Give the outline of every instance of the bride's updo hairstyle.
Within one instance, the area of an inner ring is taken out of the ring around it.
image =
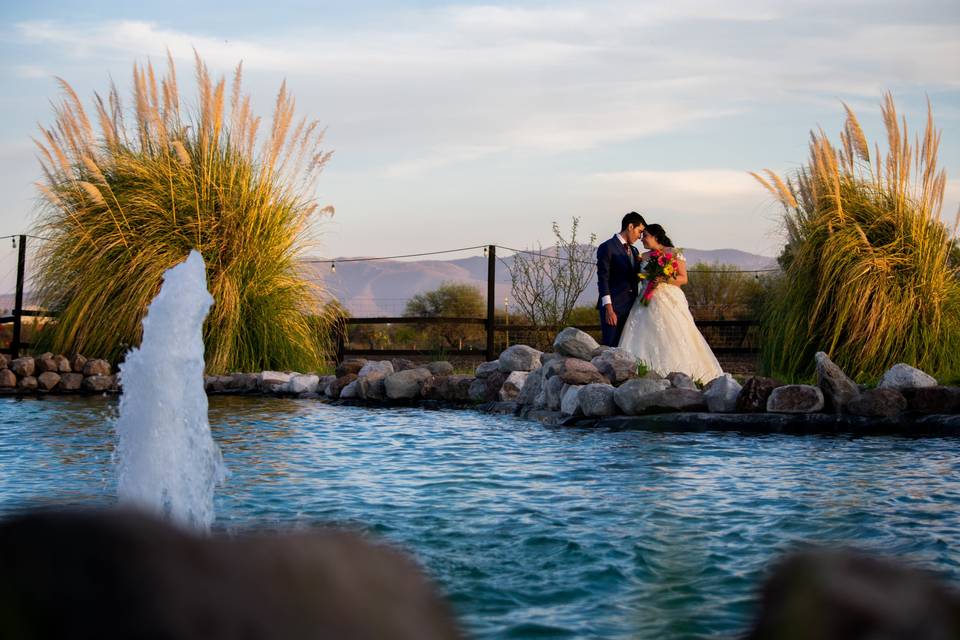
[[[671,239],[666,234],[664,229],[661,225],[653,223],[646,226],[644,230],[646,233],[654,237],[661,246],[673,247],[674,245]]]

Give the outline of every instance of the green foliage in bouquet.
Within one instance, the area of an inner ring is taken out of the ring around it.
[[[96,95],[96,129],[73,89],[61,79],[64,97],[56,108],[56,120],[38,142],[45,179],[37,185],[46,199],[35,231],[50,240],[40,244],[34,286],[42,306],[59,311],[59,320],[48,330],[43,347],[56,352],[75,352],[114,359],[141,340],[141,317],[159,289],[164,271],[183,260],[194,247],[202,253],[208,269],[208,287],[215,300],[204,329],[208,372],[273,369],[315,370],[325,359],[331,317],[319,303],[321,290],[301,273],[299,260],[309,243],[309,224],[314,213],[329,214],[332,208],[317,210],[312,194],[315,179],[330,155],[319,149],[324,130],[314,121],[294,120],[295,103],[283,84],[278,92],[271,129],[258,134],[261,119],[252,112],[249,97],[241,92],[241,66],[237,67],[228,98],[223,79],[212,80],[204,63],[196,57],[197,108],[183,114],[173,59],[165,77],[157,78],[152,65],[133,67],[133,112],[125,113],[116,87],[112,86],[106,99]]]
[[[807,378],[812,372],[814,352],[822,350],[851,375],[861,380],[874,379],[896,362],[906,362],[942,379],[960,374],[960,279],[955,254],[957,223],[950,229],[940,220],[946,174],[936,166],[940,138],[929,106],[924,134],[912,145],[905,119],[899,120],[892,97],[887,93],[881,106],[888,139],[888,152],[883,156],[877,143],[872,153],[853,110],[846,106],[847,118],[838,149],[833,147],[822,130],[811,134],[809,164],[785,180],[767,169],[766,178],[753,174],[783,205],[787,242],[779,261],[785,272],[770,291],[762,320],[762,363],[767,372],[789,379]]]

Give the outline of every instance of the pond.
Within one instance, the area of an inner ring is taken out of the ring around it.
[[[753,616],[755,591],[769,561],[800,543],[848,544],[902,558],[957,581],[960,571],[960,439],[930,438],[656,433],[545,426],[511,417],[460,411],[336,407],[307,400],[211,397],[210,426],[232,474],[216,494],[217,528],[226,531],[332,523],[364,531],[409,550],[440,585],[470,636],[480,638],[685,638],[737,634]],[[41,400],[0,399],[0,517],[29,505],[95,505],[116,501],[112,459],[116,402],[99,398],[49,398]]]

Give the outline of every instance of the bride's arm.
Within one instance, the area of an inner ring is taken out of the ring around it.
[[[675,276],[668,280],[669,283],[678,286],[682,286],[688,283],[688,279],[686,267],[686,261],[680,258],[677,262],[678,268]]]

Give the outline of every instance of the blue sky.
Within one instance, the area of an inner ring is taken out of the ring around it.
[[[960,2],[733,2],[696,0],[490,3],[462,2],[234,2],[228,6],[177,0],[170,2],[4,2],[0,24],[0,101],[0,188],[6,197],[0,213],[0,235],[27,231],[35,211],[33,183],[40,176],[30,137],[52,118],[49,102],[58,96],[53,76],[66,78],[86,101],[114,81],[127,94],[132,63],[151,59],[162,68],[169,47],[182,80],[191,76],[193,46],[215,72],[227,74],[243,59],[246,86],[259,113],[266,117],[283,78],[297,99],[298,113],[319,119],[328,126],[327,145],[336,152],[317,186],[318,202],[336,207],[335,217],[318,222],[319,255],[382,255],[491,243],[525,247],[550,240],[550,222],[580,215],[585,229],[607,237],[624,212],[634,209],[665,225],[678,245],[706,249],[731,247],[772,256],[779,250],[778,209],[745,172],[767,168],[787,172],[805,162],[809,129],[820,126],[835,136],[843,122],[842,100],[856,109],[869,138],[883,140],[878,107],[882,91],[891,90],[913,129],[922,125],[927,95],[943,132],[940,161],[951,177],[943,214],[952,221],[960,194]],[[8,270],[10,245],[0,244],[0,286]]]

